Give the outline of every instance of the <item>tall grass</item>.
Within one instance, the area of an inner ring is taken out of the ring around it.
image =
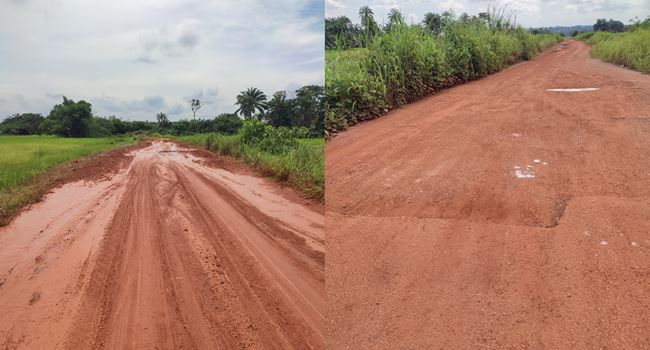
[[[20,207],[37,199],[47,187],[48,183],[42,178],[58,166],[67,162],[116,147],[134,143],[135,139],[126,137],[116,138],[63,138],[48,136],[0,136],[0,226],[5,224],[16,212]]]
[[[444,32],[438,35],[420,27],[402,26],[378,36],[364,49],[342,50],[327,50],[326,55],[326,123],[328,132],[336,132],[360,121],[377,117],[392,109],[416,100],[439,90],[493,73],[519,60],[531,58],[543,49],[560,41],[560,36],[552,34],[534,35],[520,28],[495,29],[488,23],[477,21],[453,21],[446,25]]]
[[[279,181],[287,183],[298,189],[308,197],[322,201],[324,197],[324,139],[298,139],[288,147],[275,151],[263,147],[258,144],[245,143],[241,134],[234,135],[212,134],[198,134],[196,135],[178,137],[179,140],[195,145],[225,156],[229,156],[240,160],[261,172],[264,175],[272,177]]]
[[[632,30],[621,33],[600,32],[590,33],[584,33],[578,36],[578,39],[585,40],[588,44],[592,45],[592,55],[607,62],[625,66],[641,72],[650,74],[650,24],[645,27],[639,27]]]

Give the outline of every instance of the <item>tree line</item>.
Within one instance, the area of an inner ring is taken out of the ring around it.
[[[593,27],[593,31],[617,32],[621,32],[625,31],[625,25],[621,22],[616,20],[608,19],[610,20],[602,19],[597,19],[597,20]]]
[[[477,15],[470,16],[466,12],[457,17],[451,10],[440,13],[429,12],[425,14],[422,21],[418,23],[407,23],[406,17],[396,8],[391,9],[387,15],[387,22],[382,25],[377,22],[374,16],[374,11],[368,6],[362,6],[358,13],[361,24],[355,24],[346,16],[326,18],[325,23],[325,43],[326,49],[347,49],[365,47],[376,37],[384,33],[388,33],[405,25],[424,28],[437,35],[441,35],[446,25],[455,21],[467,23],[472,22],[482,22],[495,26],[499,29],[504,26],[517,27],[514,18],[514,13],[510,12],[507,7],[498,8],[490,7],[487,12],[482,12]]]
[[[601,18],[597,20],[595,24],[591,25],[560,26],[536,28],[530,29],[533,34],[542,33],[561,33],[565,36],[570,36],[574,37],[581,33],[596,32],[608,32],[619,33],[632,30],[639,28],[648,28],[650,25],[650,15],[643,20],[637,17],[629,20],[627,26],[622,22],[617,20]]]
[[[383,25],[378,24],[375,19],[373,10],[367,6],[362,6],[358,13],[361,24],[355,24],[346,16],[326,18],[325,25],[325,43],[326,49],[347,49],[365,47],[378,35],[389,32],[395,28],[407,24],[406,19],[398,9],[391,9],[387,16],[387,22]],[[488,12],[482,12],[474,16],[464,13],[457,17],[450,11],[439,13],[427,12],[420,23],[412,23],[409,25],[422,27],[436,34],[440,35],[447,24],[455,20],[462,22],[482,21],[490,24],[501,25],[506,24],[516,26],[516,21],[513,14],[508,11],[507,7],[500,8],[488,8]],[[638,19],[630,21],[630,25],[626,26],[621,21],[610,19],[597,19],[596,23],[592,26],[557,27],[545,28],[532,28],[528,31],[534,34],[561,33],[566,36],[570,35],[574,36],[580,32],[589,31],[622,32],[628,29],[641,26],[650,21],[650,16],[643,21]]]
[[[322,137],[324,133],[324,87],[316,85],[307,85],[296,90],[295,97],[290,98],[285,91],[277,91],[270,99],[258,88],[250,88],[241,92],[236,98],[237,110],[233,113],[223,113],[213,118],[203,119],[196,119],[196,114],[201,108],[200,99],[192,99],[189,105],[194,117],[171,122],[164,112],[156,114],[154,122],[124,120],[114,116],[104,117],[93,115],[91,103],[83,100],[75,101],[64,96],[62,103],[55,105],[46,117],[38,113],[26,113],[10,115],[0,123],[0,134],[9,135],[21,135],[44,134],[66,137],[97,137],[135,133],[158,133],[180,135],[214,132],[229,134],[237,133],[246,119],[255,119],[276,127],[283,127],[295,129],[296,133],[305,137]]]

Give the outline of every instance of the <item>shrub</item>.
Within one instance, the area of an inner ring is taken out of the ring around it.
[[[294,137],[294,133],[291,129],[283,127],[275,127],[257,120],[246,120],[240,131],[242,142],[248,145],[254,146],[263,151],[274,154],[278,154],[296,146],[296,142]]]

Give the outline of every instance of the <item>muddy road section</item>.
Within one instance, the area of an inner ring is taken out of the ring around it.
[[[170,142],[158,141],[133,152],[133,159],[111,179],[88,182],[80,181],[64,185],[24,212],[0,232],[0,342],[5,349],[323,349],[325,329],[324,243],[324,217],[317,207],[291,199],[277,185],[249,174],[211,166],[194,152]]]
[[[531,60],[488,77],[435,95],[353,128],[335,137],[326,146],[327,291],[328,305],[326,323],[329,347],[339,349],[646,349],[650,343],[650,76],[591,59],[588,45],[569,40]]]

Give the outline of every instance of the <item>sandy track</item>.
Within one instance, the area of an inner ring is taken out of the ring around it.
[[[327,272],[327,346],[338,349],[633,349],[650,347],[650,76],[613,66],[590,58],[587,45],[571,41],[536,58],[486,78],[451,89],[346,131],[327,144],[326,171]],[[545,89],[600,88],[583,92],[552,92]]]
[[[77,182],[61,186],[0,231],[0,340],[2,348],[173,349],[292,349],[324,348],[324,219],[322,214],[288,199],[263,179],[209,167],[199,158],[169,142],[156,142],[135,152],[129,167],[107,181],[92,183]]]

